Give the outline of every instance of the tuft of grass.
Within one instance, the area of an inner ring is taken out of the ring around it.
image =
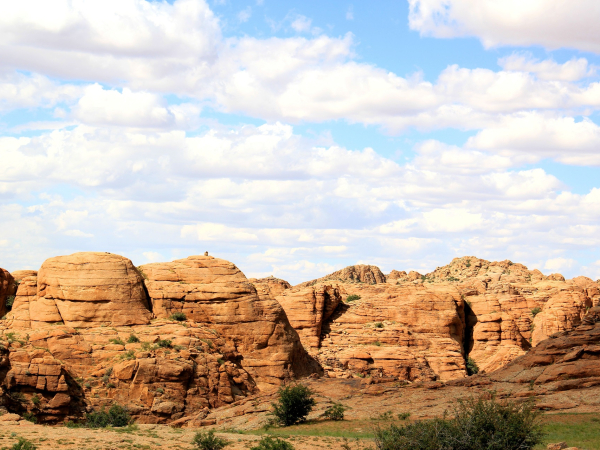
[[[384,328],[384,324],[381,322],[376,322],[374,325],[375,328]]]
[[[124,345],[125,345],[125,343],[122,339],[118,338],[114,338],[109,340],[109,342],[113,344]]]
[[[542,311],[542,309],[540,307],[536,306],[531,311],[531,315],[534,317]]]
[[[356,301],[361,299],[361,296],[356,294],[352,294],[348,296],[347,295],[346,302],[351,302]]]
[[[172,341],[167,339],[161,339],[156,342],[156,345],[161,348],[172,348]]]
[[[131,333],[127,340],[127,343],[139,343],[140,341],[138,337],[135,334]]]
[[[174,313],[170,315],[169,319],[176,321],[184,321],[186,320],[186,316],[185,313],[181,312],[174,312]]]

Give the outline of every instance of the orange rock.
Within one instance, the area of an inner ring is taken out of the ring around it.
[[[233,263],[210,256],[193,256],[168,263],[152,263],[140,267],[151,299],[154,314],[160,318],[168,318],[173,312],[183,312],[189,320],[206,324],[230,339],[232,348],[240,355],[240,365],[256,380],[258,388],[281,384],[286,379],[296,376],[307,375],[320,370],[317,364],[307,355],[300,342],[297,332],[291,327],[281,306],[267,294],[259,296],[256,289]]]
[[[6,312],[6,301],[8,297],[14,295],[16,287],[14,279],[10,273],[4,269],[0,268],[0,317],[4,316]]]
[[[301,283],[298,287],[310,286],[319,283],[330,281],[336,281],[354,283],[378,284],[386,282],[386,277],[377,266],[363,265],[356,265],[354,266],[349,266],[324,277],[318,279]]]
[[[91,327],[103,325],[128,325],[149,323],[151,315],[148,307],[141,276],[128,258],[108,253],[92,252],[84,252],[66,256],[54,257],[45,261],[40,268],[37,279],[37,296],[29,301],[29,309],[30,319],[34,327],[43,324],[61,322],[74,327]]]

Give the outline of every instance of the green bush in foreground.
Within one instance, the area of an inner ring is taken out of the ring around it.
[[[13,445],[9,450],[37,450],[37,447],[30,441],[22,437],[18,437],[18,442]]]
[[[104,428],[109,426],[116,427],[123,427],[129,425],[132,421],[131,417],[126,408],[125,408],[115,403],[107,412],[103,409],[97,412],[93,412],[86,415],[85,426],[89,428]]]
[[[298,384],[299,385],[286,386],[279,389],[279,398],[277,402],[273,404],[274,409],[272,414],[275,416],[275,421],[284,426],[288,426],[304,422],[307,416],[312,410],[316,403],[312,395],[312,391],[304,385]]]
[[[323,413],[324,417],[330,420],[336,421],[340,421],[344,419],[344,413],[346,409],[343,405],[339,404],[335,404],[326,409],[327,410]]]
[[[282,439],[278,438],[274,438],[270,436],[262,438],[258,445],[250,448],[250,450],[295,450],[292,444]]]
[[[518,404],[510,402],[500,403],[495,400],[485,400],[480,398],[460,401],[454,411],[454,417],[419,421],[400,426],[392,425],[388,428],[376,430],[375,442],[377,450],[529,450],[542,441],[543,434],[539,419],[541,414],[533,410],[532,403]]]
[[[198,449],[203,450],[220,450],[229,444],[229,442],[215,435],[215,430],[210,430],[206,432],[197,432],[192,442]]]

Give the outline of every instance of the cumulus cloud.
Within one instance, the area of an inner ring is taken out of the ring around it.
[[[597,68],[589,64],[586,58],[574,58],[562,64],[560,64],[551,59],[540,61],[533,58],[529,55],[523,54],[512,54],[512,55],[502,58],[497,62],[505,71],[516,71],[534,73],[538,79],[547,80],[553,80],[576,81],[587,77],[594,76],[597,72]]]
[[[600,33],[595,21],[600,15],[600,4],[594,0],[580,0],[576,2],[568,0],[553,0],[550,8],[545,0],[532,0],[524,2],[520,0],[505,0],[500,2],[493,0],[479,0],[475,2],[468,0],[409,0],[409,25],[411,29],[419,31],[422,35],[443,38],[474,36],[480,39],[486,48],[503,45],[521,46],[540,45],[550,49],[555,49],[565,47],[600,53]]]

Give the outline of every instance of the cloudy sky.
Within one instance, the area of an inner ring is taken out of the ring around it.
[[[11,270],[37,267],[48,257],[80,251],[107,251],[128,256],[136,265],[206,252],[235,262],[248,276],[274,275],[296,283],[357,263],[376,264],[385,271],[416,269],[424,273],[463,255],[520,262],[543,271],[600,278],[600,3],[596,0],[553,0],[551,9],[544,0],[384,0],[378,1],[254,0],[23,0],[1,4],[0,24],[0,266]]]

